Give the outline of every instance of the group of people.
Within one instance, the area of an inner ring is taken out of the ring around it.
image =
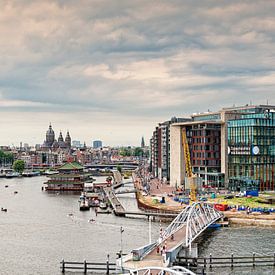
[[[165,254],[167,250],[167,245],[165,241],[165,244],[162,246],[158,246],[157,249],[157,254],[164,255]]]

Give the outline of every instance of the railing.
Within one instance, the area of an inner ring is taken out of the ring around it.
[[[253,267],[260,266],[273,266],[275,269],[275,251],[273,255],[257,256],[255,252],[250,256],[236,256],[232,253],[229,257],[212,257],[211,253],[208,257],[200,257],[196,258],[188,257],[177,257],[175,264],[178,265],[183,265],[189,267],[202,267],[205,269],[209,268],[209,269],[221,267],[232,267],[230,268],[236,267],[249,266]]]
[[[100,262],[88,262],[85,260],[82,262],[76,262],[64,261],[64,259],[60,262],[61,266],[60,267],[62,273],[64,273],[67,271],[84,272],[82,273],[87,274],[87,272],[98,271],[96,272],[101,271],[105,272],[105,274],[110,274],[110,271],[115,271],[116,269],[116,264],[114,263],[110,263],[109,260],[109,256],[107,260],[108,261],[99,263]]]

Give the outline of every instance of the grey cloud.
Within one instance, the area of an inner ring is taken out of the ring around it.
[[[2,113],[6,111],[21,112],[49,112],[66,114],[87,112],[91,114],[105,114],[106,118],[111,110],[116,117],[127,117],[129,121],[139,118],[144,121],[151,117],[161,120],[166,117],[221,107],[230,104],[246,103],[251,99],[262,104],[262,98],[273,99],[274,82],[272,77],[274,73],[275,5],[272,1],[242,1],[200,1],[199,5],[192,0],[156,1],[88,1],[51,1],[5,1],[0,12],[0,42],[2,46],[0,50],[1,61],[0,68],[0,101],[16,101],[16,105],[4,104],[1,108]],[[21,105],[17,101],[23,101]]]

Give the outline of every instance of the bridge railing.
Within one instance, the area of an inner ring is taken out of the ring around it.
[[[133,255],[133,260],[136,261],[142,260],[145,256],[149,254],[158,244],[159,243],[155,242],[151,244],[148,244],[137,249],[135,249],[131,251]]]
[[[185,243],[186,247],[190,246],[193,240],[200,234],[210,225],[222,217],[222,214],[211,206],[209,204],[198,202],[199,203],[194,203],[191,207],[190,211],[189,211],[186,223],[186,238]]]

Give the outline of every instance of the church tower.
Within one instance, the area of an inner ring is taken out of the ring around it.
[[[142,136],[141,143],[141,148],[144,148],[145,146],[144,136],[143,138]]]
[[[55,134],[52,128],[51,124],[50,123],[48,131],[46,133],[46,145],[50,147],[51,147],[54,142],[55,138]]]
[[[58,143],[60,144],[64,143],[64,139],[63,138],[62,133],[60,130],[60,134],[58,138]]]
[[[71,138],[68,130],[67,132],[65,140],[65,143],[68,148],[71,148]]]

